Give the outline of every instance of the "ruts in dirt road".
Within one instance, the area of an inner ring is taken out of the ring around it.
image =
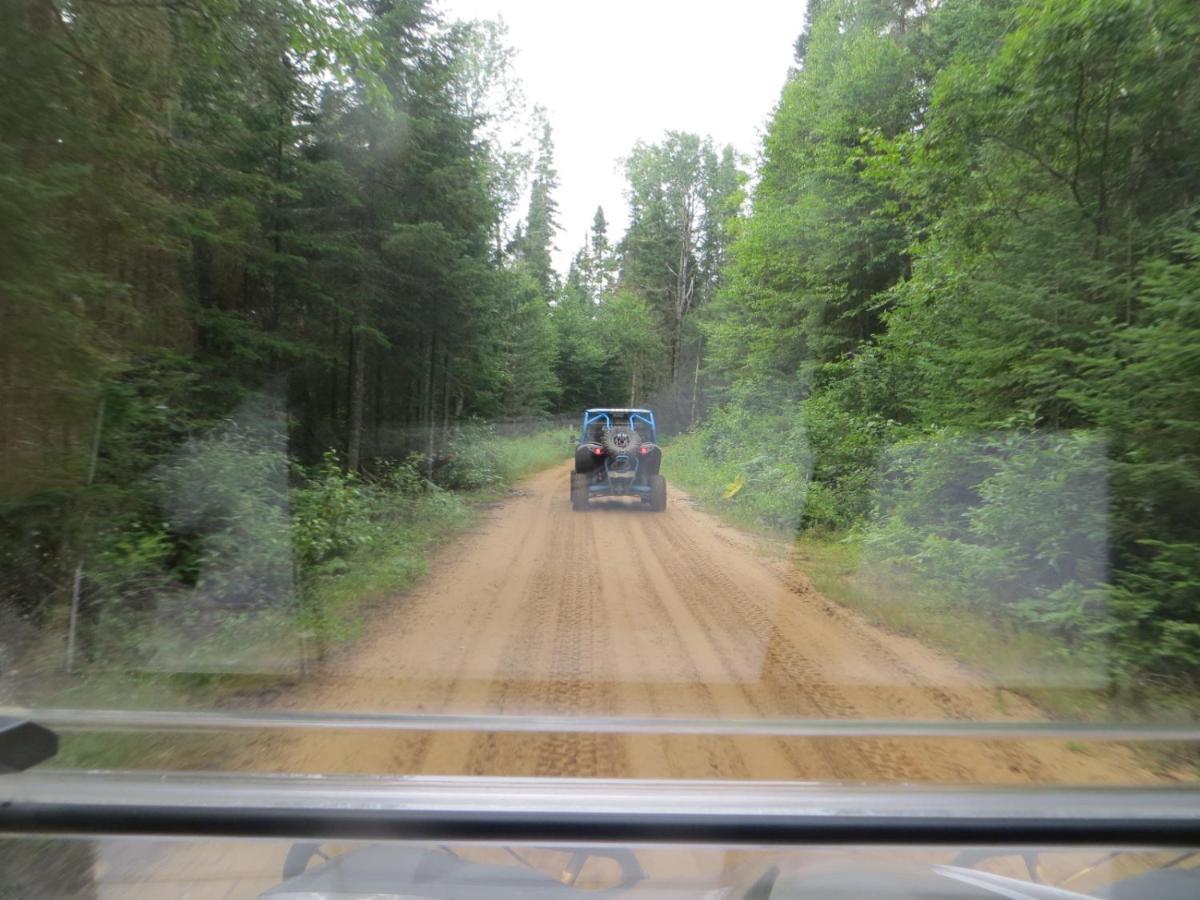
[[[773,719],[1027,720],[1043,718],[1035,706],[1008,692],[1002,701],[986,677],[913,640],[887,633],[822,597],[787,562],[701,511],[676,489],[664,514],[624,500],[596,501],[588,512],[574,513],[568,501],[568,471],[556,467],[528,481],[491,512],[482,526],[435,556],[429,575],[410,592],[392,599],[366,623],[365,636],[329,661],[319,676],[277,702],[287,709],[311,711],[551,715],[583,720],[595,716],[682,717],[730,721]],[[585,729],[568,733],[373,732],[295,733],[265,738],[249,748],[239,767],[256,771],[457,774],[674,778],[732,778],[955,783],[1138,783],[1154,779],[1120,748],[1099,748],[1084,754],[1053,742],[798,738],[733,735],[588,734]]]

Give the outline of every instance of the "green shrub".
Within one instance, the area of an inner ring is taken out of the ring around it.
[[[499,436],[494,426],[477,423],[458,428],[448,445],[444,464],[436,469],[436,479],[439,485],[454,490],[477,490],[504,486],[569,457],[572,446],[571,432],[564,428],[545,427],[520,436]]]
[[[505,481],[511,483],[555,464],[568,460],[575,446],[577,432],[572,428],[546,427],[525,435],[500,439],[495,448],[498,455],[500,470]]]
[[[738,518],[766,528],[785,532],[806,529],[829,531],[848,529],[865,515],[870,507],[877,454],[890,425],[885,420],[853,417],[818,397],[770,413],[733,404],[714,410],[706,422],[672,442],[664,461],[667,474],[706,501],[730,509]]]
[[[568,456],[570,447],[565,430],[544,428],[516,437],[502,437],[485,425],[461,430],[455,437],[442,486],[428,479],[422,457],[376,461],[366,475],[346,472],[332,450],[317,465],[303,466],[287,456],[281,418],[255,414],[210,428],[159,460],[133,488],[98,484],[90,491],[81,535],[83,584],[78,665],[174,671],[214,672],[259,663],[286,667],[294,662],[298,639],[322,642],[355,635],[365,598],[406,588],[424,571],[428,549],[473,521],[475,511],[458,491],[500,487]],[[75,558],[59,577],[58,598],[69,597]],[[65,628],[66,607],[58,605],[49,628]],[[43,662],[49,670],[62,665],[56,640],[53,658]],[[43,664],[32,647],[23,664],[36,668]],[[1,648],[6,653],[26,652],[17,646]],[[53,536],[61,544],[61,525]]]
[[[1148,556],[1114,577],[1115,584],[1107,598],[1114,616],[1112,641],[1117,651],[1117,660],[1128,677],[1158,672],[1193,673],[1191,685],[1194,689],[1196,672],[1200,672],[1200,627],[1194,621],[1200,606],[1200,547],[1193,543],[1144,540],[1139,543]]]
[[[451,490],[475,490],[502,485],[504,476],[496,450],[497,438],[494,428],[486,425],[478,425],[457,430],[447,447],[445,464],[438,469],[436,476],[438,484]]]
[[[330,451],[325,454],[323,463],[307,471],[301,470],[303,483],[291,491],[292,535],[297,562],[303,572],[320,568],[345,557],[357,549],[370,545],[379,535],[379,526],[375,519],[375,510],[378,504],[376,490],[366,484],[355,474],[342,470],[336,452]],[[407,472],[401,475],[391,472],[390,479],[402,484]]]

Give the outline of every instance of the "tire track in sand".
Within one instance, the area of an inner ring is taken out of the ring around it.
[[[286,702],[292,709],[503,714],[691,716],[719,719],[831,718],[998,719],[994,686],[940,654],[872,627],[808,589],[797,594],[794,577],[756,555],[747,540],[694,509],[675,491],[665,514],[648,513],[641,505],[611,501],[583,514],[569,509],[566,471],[557,469],[532,478],[477,533],[435,558],[428,578],[368,623],[369,638],[339,657],[333,677],[296,691]],[[591,734],[311,734],[247,755],[245,768],[294,771],[638,777],[805,778],[863,781],[1146,783],[1155,779],[1117,749],[1099,748],[1085,756],[1047,745],[942,741],[843,740]],[[1040,719],[1037,709],[1024,703],[1019,714]]]

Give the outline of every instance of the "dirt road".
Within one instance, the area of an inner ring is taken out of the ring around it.
[[[557,468],[532,479],[496,508],[479,528],[438,555],[426,580],[370,617],[367,635],[330,660],[318,678],[275,703],[283,709],[601,716],[699,717],[732,720],[790,717],[946,720],[1037,719],[1040,711],[1014,694],[998,692],[983,676],[911,640],[881,632],[814,592],[803,577],[742,533],[722,525],[673,490],[665,515],[615,501],[575,515],[567,502],[567,471]],[[871,740],[636,734],[367,732],[282,732],[249,745],[238,763],[247,770],[284,772],[835,780],[967,783],[1143,783],[1156,778],[1124,748],[1039,742]],[[95,874],[98,898],[252,897],[278,883],[287,843],[141,843],[116,840],[97,844]],[[725,868],[743,863],[739,853],[639,852],[645,871],[683,896],[696,896],[718,882]],[[1098,854],[1059,862],[1063,874],[1094,864],[1108,872]]]
[[[526,482],[475,531],[437,556],[429,577],[370,621],[367,635],[327,664],[321,678],[283,700],[285,708],[320,710],[770,719],[784,717],[946,720],[1039,719],[1040,711],[1016,695],[997,691],[984,677],[912,640],[885,633],[817,594],[800,573],[758,551],[753,540],[698,510],[683,493],[673,489],[666,514],[655,514],[633,501],[596,501],[588,513],[571,512],[566,469],[555,468]],[[1140,783],[1155,779],[1123,749],[1040,743],[588,734],[356,733],[288,733],[264,739],[250,749],[243,765],[259,771],[806,779],[964,783]]]

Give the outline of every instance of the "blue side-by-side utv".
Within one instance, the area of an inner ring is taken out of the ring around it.
[[[666,481],[660,473],[661,450],[656,441],[656,427],[653,411],[646,409],[597,408],[585,410],[570,483],[571,502],[574,511],[585,511],[592,497],[603,496],[637,496],[654,511],[660,512],[666,509]]]

